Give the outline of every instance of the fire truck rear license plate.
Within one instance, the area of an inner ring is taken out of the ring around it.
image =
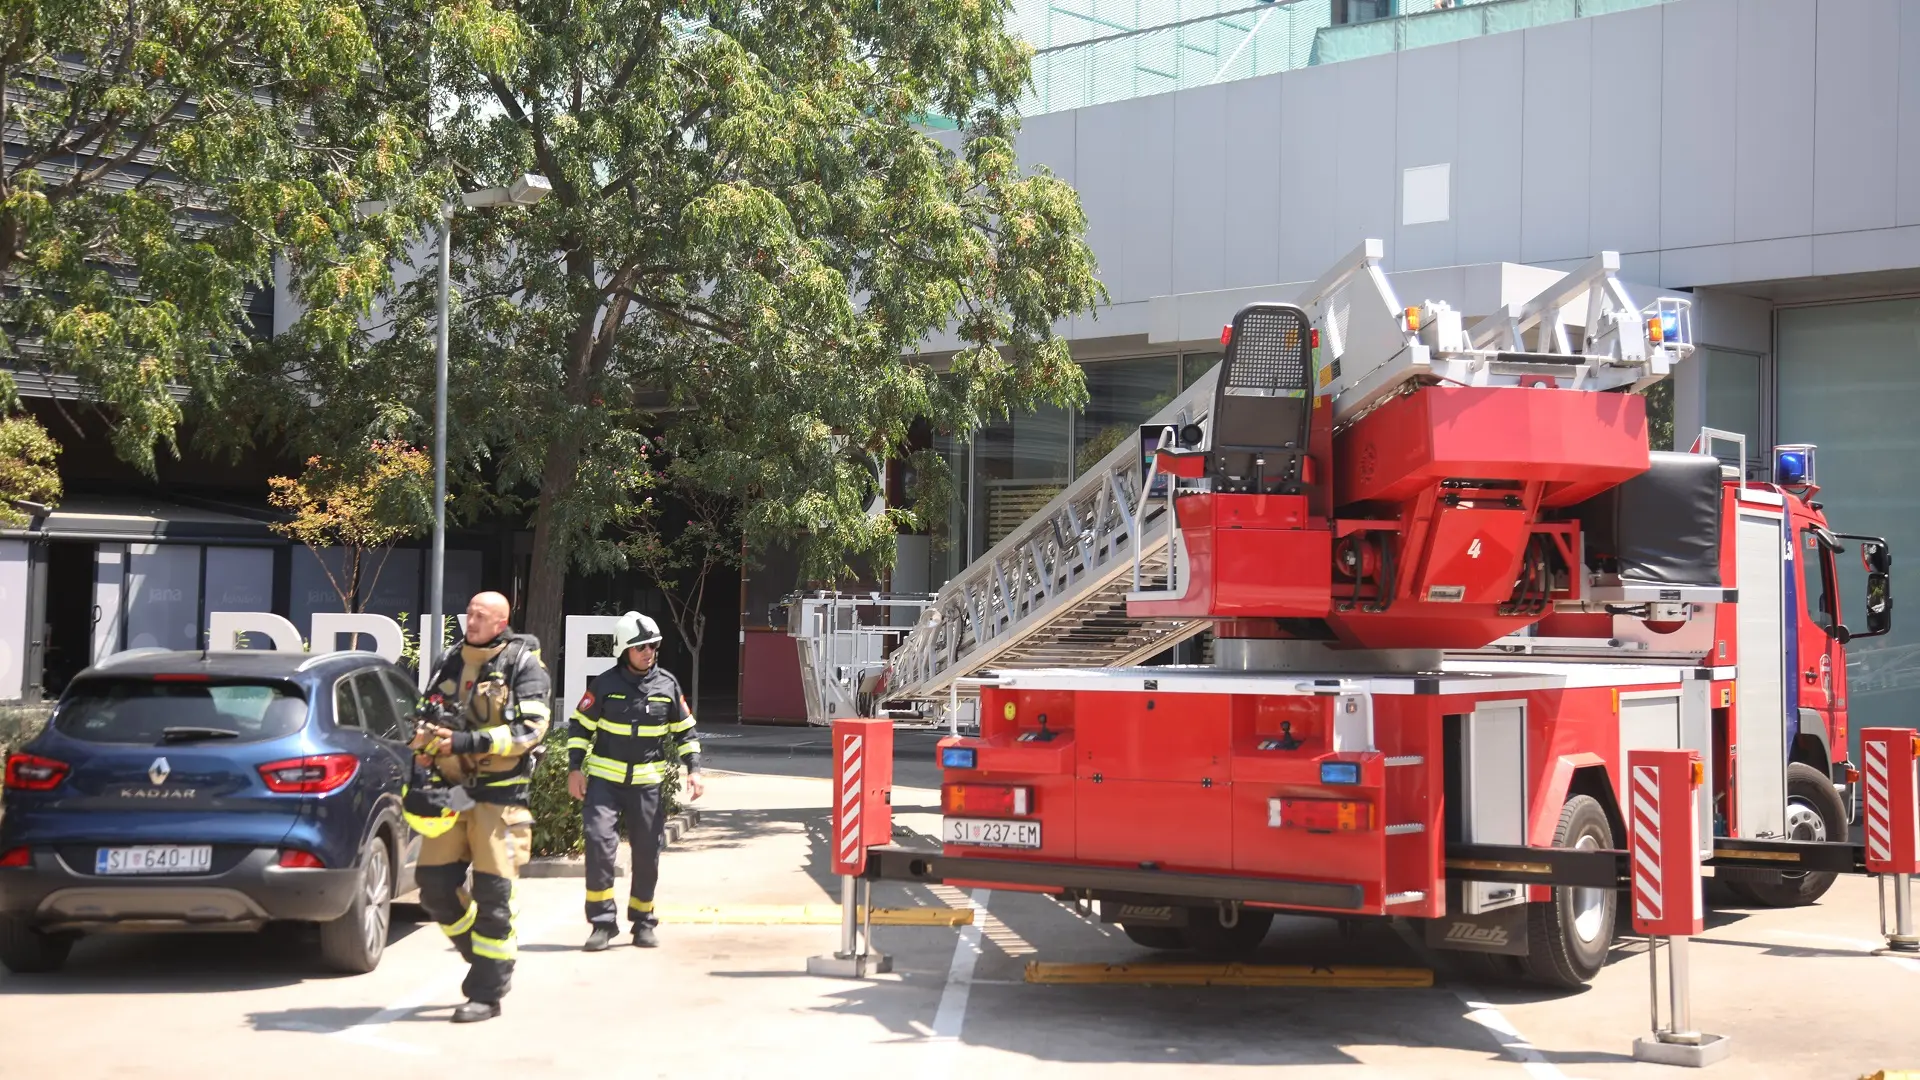
[[[1039,822],[960,818],[944,818],[945,843],[952,844],[1029,849],[1041,848],[1041,828]]]

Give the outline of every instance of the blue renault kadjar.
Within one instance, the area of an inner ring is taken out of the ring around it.
[[[412,869],[418,841],[401,814],[409,719],[416,709],[416,692],[402,670],[370,653],[196,652],[142,650],[110,658],[78,675],[66,688],[46,729],[6,760],[0,836],[0,963],[15,972],[55,971],[81,934],[113,931],[258,929],[272,922],[318,923],[320,956],[331,969],[359,973],[375,968],[386,946],[393,896],[413,891]]]

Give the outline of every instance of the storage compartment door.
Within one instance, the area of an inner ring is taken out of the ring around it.
[[[1467,843],[1518,845],[1526,844],[1527,800],[1525,726],[1525,706],[1522,702],[1483,703],[1465,720],[1462,787],[1464,794],[1463,834]],[[1462,902],[1466,914],[1477,914],[1525,902],[1526,889],[1516,884],[1465,881]]]
[[[1737,834],[1745,838],[1777,837],[1784,833],[1785,801],[1785,664],[1783,580],[1783,560],[1792,556],[1779,516],[1742,510],[1739,516],[1737,545],[1738,629],[1738,658],[1734,741],[1736,750]]]

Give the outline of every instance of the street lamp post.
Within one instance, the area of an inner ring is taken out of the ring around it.
[[[464,193],[458,202],[449,202],[442,207],[439,236],[433,462],[434,490],[434,513],[429,576],[428,649],[422,659],[423,679],[427,665],[437,662],[445,646],[444,621],[444,589],[448,371],[451,226],[454,213],[461,208],[475,209],[538,203],[552,188],[546,177],[536,174],[523,174],[507,186]]]

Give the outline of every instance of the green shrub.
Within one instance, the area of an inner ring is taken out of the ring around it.
[[[0,707],[0,760],[33,738],[49,718],[52,710],[50,705],[10,705]]]
[[[547,734],[545,755],[534,771],[530,791],[531,810],[535,818],[533,829],[534,855],[538,857],[578,855],[585,849],[581,806],[567,791],[568,757],[566,749],[567,725],[561,724]],[[678,767],[669,770],[663,793],[668,815],[681,809],[678,794],[682,783]]]

